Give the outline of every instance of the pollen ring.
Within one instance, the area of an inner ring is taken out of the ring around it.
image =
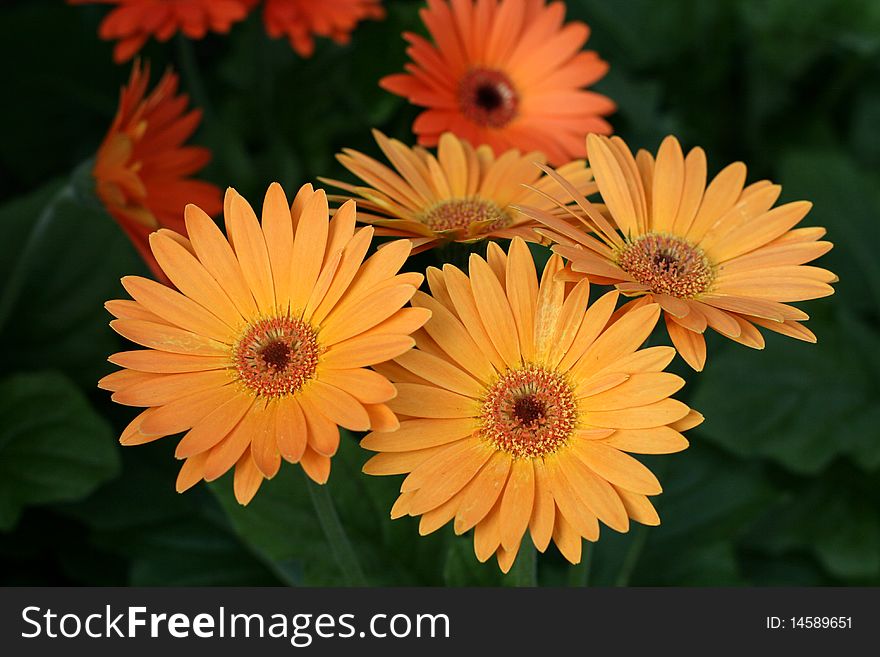
[[[317,366],[320,349],[315,332],[310,325],[300,319],[288,316],[282,316],[262,319],[252,324],[234,347],[233,356],[238,379],[259,397],[279,397],[297,392],[314,374]]]
[[[563,375],[534,364],[527,364],[521,368],[505,372],[488,390],[484,398],[481,413],[482,424],[479,435],[492,442],[496,448],[505,451],[518,458],[534,458],[555,452],[567,442],[577,424],[578,410],[573,390]]]

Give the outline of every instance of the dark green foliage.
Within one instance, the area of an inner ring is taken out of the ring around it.
[[[81,392],[63,375],[52,372],[30,372],[8,376],[0,380],[0,530],[9,530],[15,525],[23,508],[31,505],[78,500],[93,492],[101,483],[119,474],[119,462],[110,425],[93,410]]]
[[[611,73],[595,87],[619,103],[611,122],[632,148],[655,149],[665,134],[676,133],[686,148],[699,145],[708,153],[710,173],[739,158],[749,165],[749,181],[769,178],[783,185],[783,200],[808,199],[815,203],[804,224],[825,226],[836,248],[819,262],[841,275],[836,296],[805,304],[818,346],[770,335],[761,353],[711,335],[707,370],[699,376],[673,364],[689,381],[680,397],[706,415],[706,423],[690,433],[691,448],[680,454],[646,459],[666,490],[656,501],[663,525],[620,534],[604,527],[599,543],[585,545],[586,566],[570,568],[552,546],[538,561],[539,581],[551,585],[880,585],[880,196],[880,4],[872,0],[756,1],[569,0],[569,16],[587,21],[593,30],[589,45],[611,63]],[[124,450],[115,442],[134,410],[113,405],[94,383],[111,369],[104,358],[124,345],[108,327],[103,301],[122,295],[119,276],[146,272],[122,233],[93,198],[88,165],[115,110],[118,91],[130,69],[111,64],[111,46],[95,36],[105,8],[19,0],[0,8],[0,59],[3,63],[4,97],[0,112],[0,584],[341,585],[346,580],[317,520],[303,473],[287,464],[246,509],[235,503],[230,476],[178,496],[174,491],[173,440]],[[387,0],[387,20],[361,24],[347,48],[320,41],[313,59],[300,60],[284,40],[268,40],[257,15],[234,27],[229,37],[213,35],[200,42],[149,43],[142,55],[151,61],[154,81],[168,64],[181,71],[182,85],[206,115],[194,141],[214,151],[204,177],[260,203],[267,184],[278,179],[289,193],[320,176],[351,179],[333,157],[344,146],[379,155],[369,130],[374,127],[410,143],[415,108],[378,88],[379,77],[401,70],[406,60],[401,30],[421,31],[417,1]],[[359,472],[368,455],[346,433],[328,487],[370,585],[502,585],[512,583],[491,564],[477,563],[470,535],[455,537],[450,527],[420,538],[417,520],[388,518],[401,477],[373,478]],[[439,262],[429,252],[407,264],[416,271]],[[535,258],[543,266],[547,252],[536,247]]]

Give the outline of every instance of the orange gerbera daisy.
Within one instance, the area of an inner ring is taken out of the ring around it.
[[[326,483],[340,438],[337,424],[353,430],[394,431],[399,423],[386,404],[397,392],[385,377],[364,368],[399,355],[413,347],[412,334],[431,314],[425,309],[402,308],[424,279],[417,273],[396,274],[410,253],[410,244],[400,239],[363,262],[374,232],[370,226],[355,231],[355,204],[345,204],[329,222],[325,192],[304,185],[290,207],[279,184],[271,185],[265,197],[261,225],[247,201],[231,189],[227,192],[224,211],[229,243],[209,216],[192,204],[185,209],[189,240],[165,228],[151,235],[150,244],[159,263],[178,291],[139,276],[123,278],[123,284],[134,300],[108,301],[114,331],[149,349],[119,352],[108,359],[124,369],[104,377],[98,386],[113,391],[114,402],[145,408],[124,431],[119,442],[134,446],[185,431],[175,455],[185,460],[176,483],[180,492],[203,480],[213,480],[235,466],[234,489],[239,503],[248,504],[264,480],[277,474],[282,459],[299,464],[315,482]]]
[[[313,54],[315,45],[313,35],[330,38],[338,44],[345,44],[349,42],[351,33],[359,22],[368,19],[382,19],[385,13],[379,0],[322,0],[318,3],[314,0],[266,0],[263,11],[263,16],[267,33],[274,38],[285,36],[289,39],[292,48],[302,57],[308,57]]]
[[[118,111],[108,133],[98,151],[93,171],[97,193],[106,208],[127,234],[138,251],[158,277],[164,276],[148,246],[148,235],[163,226],[183,233],[183,209],[188,202],[194,202],[211,215],[216,215],[221,209],[221,191],[216,186],[186,177],[202,168],[210,159],[210,150],[200,147],[183,145],[196,129],[201,119],[201,110],[196,109],[186,112],[188,97],[184,94],[177,95],[178,76],[167,71],[154,90],[146,95],[150,67],[142,68],[136,61],[127,87],[122,89]]]
[[[364,187],[327,179],[321,180],[345,190],[358,201],[358,220],[378,226],[377,235],[407,237],[413,240],[415,253],[448,241],[473,242],[488,238],[510,238],[518,236],[530,241],[538,241],[533,221],[514,212],[510,205],[515,203],[533,203],[549,212],[558,211],[554,202],[541,195],[554,196],[559,188],[535,167],[535,162],[545,162],[543,155],[536,152],[523,155],[512,149],[496,159],[488,145],[476,149],[451,133],[441,135],[437,157],[419,147],[411,149],[399,141],[390,139],[378,131],[373,131],[378,144],[396,171],[354,150],[347,149],[337,157],[345,167],[369,185]],[[560,168],[581,194],[590,195],[597,189],[583,160],[571,162]],[[564,204],[564,193],[555,200]]]
[[[542,151],[555,166],[585,155],[583,139],[588,132],[608,134],[613,130],[602,117],[614,111],[616,105],[607,97],[582,89],[605,76],[609,66],[593,51],[580,52],[589,35],[589,27],[579,21],[563,25],[565,6],[560,1],[545,5],[544,0],[458,0],[450,3],[440,0],[430,0],[420,14],[435,43],[414,34],[404,33],[412,63],[406,66],[408,73],[388,76],[379,81],[382,87],[428,109],[418,116],[412,128],[423,145],[436,145],[442,132],[451,131],[475,145],[487,144],[499,154],[511,148]]]
[[[680,377],[662,371],[676,353],[670,346],[638,350],[656,323],[661,309],[655,304],[638,309],[608,326],[619,294],[611,291],[588,308],[589,282],[585,279],[572,287],[558,276],[563,264],[559,255],[550,258],[539,285],[533,261],[524,241],[515,238],[507,257],[498,245],[490,242],[488,261],[472,254],[468,276],[450,264],[427,275],[433,296],[418,292],[411,304],[432,311],[432,318],[415,336],[417,348],[376,368],[395,382],[399,395],[388,403],[401,419],[397,432],[368,434],[361,446],[378,452],[363,469],[374,475],[407,474],[391,516],[421,515],[420,533],[430,533],[453,519],[458,535],[474,527],[474,551],[481,562],[495,554],[502,571],[509,571],[527,529],[537,549],[544,552],[552,538],[567,560],[577,564],[581,555],[581,539],[598,540],[599,520],[620,532],[628,531],[629,519],[654,526],[660,521],[647,496],[661,493],[660,483],[646,467],[626,453],[670,453],[685,449],[689,443],[679,432],[700,423],[702,416],[669,397],[685,383]]]
[[[179,30],[192,39],[202,39],[208,31],[227,33],[233,24],[245,18],[255,0],[66,0],[71,4],[95,4],[99,3],[117,5],[104,19],[99,29],[99,36],[105,40],[117,40],[113,56],[117,63],[125,62],[141,49],[151,35],[162,42],[169,40]]]
[[[537,208],[519,208],[527,215],[549,227],[540,232],[558,243],[553,250],[571,261],[571,269],[597,282],[614,285],[626,295],[636,297],[627,307],[656,302],[663,307],[668,333],[683,358],[696,370],[702,370],[706,359],[705,329],[709,327],[744,345],[761,350],[765,341],[756,326],[814,343],[815,335],[800,323],[809,315],[786,303],[829,296],[837,276],[825,269],[804,265],[832,249],[832,243],[820,240],[826,230],[816,227],[793,229],[811,209],[811,203],[802,200],[773,208],[782,188],[765,180],[744,187],[746,168],[740,161],[727,166],[706,186],[706,158],[701,148],[693,148],[685,159],[676,137],[666,137],[656,158],[642,149],[635,159],[622,139],[590,135],[587,139],[591,165],[609,218],[584,198],[562,176],[547,170],[580,206],[578,229]]]

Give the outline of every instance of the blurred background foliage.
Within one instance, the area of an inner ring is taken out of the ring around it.
[[[570,569],[552,547],[539,561],[539,580],[549,585],[880,585],[880,257],[880,4],[873,0],[667,0],[569,0],[569,17],[585,20],[593,29],[589,45],[611,63],[610,74],[596,86],[620,104],[611,122],[632,147],[656,148],[664,135],[675,132],[686,147],[704,146],[712,172],[739,158],[749,164],[749,181],[767,177],[783,184],[783,201],[805,198],[816,203],[805,224],[825,226],[836,247],[821,263],[841,275],[835,297],[806,304],[819,345],[770,336],[762,353],[713,337],[704,375],[690,375],[682,398],[707,416],[685,453],[648,459],[666,488],[656,502],[664,524],[620,535],[606,528],[584,564]],[[341,584],[347,581],[322,533],[302,472],[286,465],[246,509],[235,504],[228,478],[180,496],[172,491],[176,470],[171,440],[123,451],[115,439],[132,414],[95,388],[97,378],[111,369],[104,359],[122,343],[108,328],[102,301],[122,295],[120,275],[145,272],[123,235],[92,197],[88,164],[115,112],[118,93],[130,70],[111,64],[111,46],[95,37],[103,7],[68,7],[60,1],[16,0],[0,8],[0,59],[5,99],[0,109],[0,584],[188,585]],[[321,175],[347,178],[332,156],[345,145],[376,154],[370,127],[412,143],[409,127],[418,110],[377,88],[380,76],[400,70],[405,60],[401,30],[421,31],[417,1],[388,0],[386,21],[362,23],[348,48],[321,41],[313,59],[300,60],[284,41],[268,40],[256,14],[227,36],[148,45],[142,55],[153,63],[153,80],[168,65],[181,70],[183,86],[206,115],[196,139],[215,153],[203,176],[259,202],[268,183],[278,179],[289,192]],[[329,487],[369,583],[389,585],[509,585],[494,564],[477,564],[469,537],[456,538],[449,527],[423,538],[414,519],[387,519],[400,478],[368,478],[358,473],[366,456],[350,435],[335,461]]]

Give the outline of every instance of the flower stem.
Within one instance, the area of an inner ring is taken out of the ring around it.
[[[332,551],[343,574],[346,584],[352,586],[366,586],[367,582],[357,555],[339,518],[327,485],[320,485],[307,478],[307,487],[319,521]]]
[[[527,537],[523,542],[511,571],[513,585],[517,587],[537,587],[537,552],[534,546]]]
[[[582,547],[582,555],[581,560],[578,564],[574,564],[569,567],[568,586],[573,587],[585,587],[589,586],[589,581],[592,568],[593,545],[591,542],[585,541]]]
[[[54,218],[57,205],[64,200],[75,198],[74,184],[70,180],[60,188],[44,207],[34,223],[25,243],[15,263],[8,276],[0,298],[0,333],[5,325],[22,291],[36,253],[42,243],[50,225]]]
[[[622,564],[615,581],[615,586],[620,587],[625,587],[629,585],[630,578],[639,560],[641,554],[645,546],[648,536],[648,529],[644,526],[638,526],[633,530],[634,536],[629,549]]]

